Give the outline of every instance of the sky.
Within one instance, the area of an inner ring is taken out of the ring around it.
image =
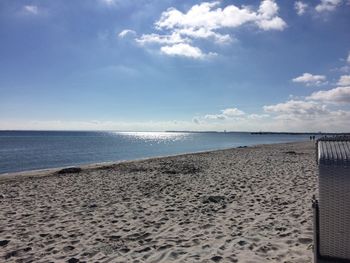
[[[189,130],[242,131],[350,132],[350,0],[284,1],[280,0],[244,1],[107,0],[0,0],[0,130],[104,130],[137,131]]]

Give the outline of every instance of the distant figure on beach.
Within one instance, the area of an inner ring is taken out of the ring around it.
[[[315,136],[313,136],[313,141],[315,141]]]
[[[312,136],[310,136],[310,142],[312,140]]]

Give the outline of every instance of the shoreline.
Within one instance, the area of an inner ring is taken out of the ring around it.
[[[292,142],[284,142],[280,143],[280,142],[264,144],[257,144],[248,146],[244,145],[240,146],[209,150],[191,152],[175,154],[171,155],[164,155],[147,157],[127,160],[122,160],[92,163],[80,164],[65,166],[53,167],[38,169],[18,171],[16,172],[10,172],[0,173],[0,182],[4,180],[19,179],[19,178],[48,176],[53,174],[63,169],[67,168],[76,167],[81,168],[84,172],[84,170],[95,169],[100,169],[104,167],[107,167],[111,165],[116,165],[125,163],[129,163],[157,159],[173,157],[190,155],[195,154],[208,153],[236,149],[252,148],[262,146],[276,145],[283,144],[287,144],[304,143],[307,141],[294,141]]]
[[[47,176],[25,176],[0,181],[0,229],[1,237],[0,261],[13,262],[25,261],[42,262],[160,262],[197,262],[218,263],[235,262],[250,263],[311,262],[312,256],[311,246],[313,237],[311,200],[316,191],[317,183],[314,144],[310,142],[271,144],[187,154],[119,163],[86,169],[79,173],[59,174],[52,173]]]

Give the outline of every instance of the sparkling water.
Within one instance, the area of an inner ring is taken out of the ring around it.
[[[38,169],[70,166],[93,163],[138,159],[148,157],[172,155],[186,153],[260,144],[301,141],[309,140],[309,135],[267,134],[254,134],[238,132],[206,132],[202,133],[190,132],[98,132],[76,131],[0,131],[0,173],[4,173]]]

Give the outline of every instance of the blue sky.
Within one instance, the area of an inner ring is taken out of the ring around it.
[[[285,1],[190,1],[150,0],[129,1],[115,0],[80,0],[72,1],[36,0],[29,1],[1,0],[0,8],[0,129],[139,130],[223,130],[246,131],[262,130],[277,131],[349,131],[350,115],[350,2],[345,0]]]

